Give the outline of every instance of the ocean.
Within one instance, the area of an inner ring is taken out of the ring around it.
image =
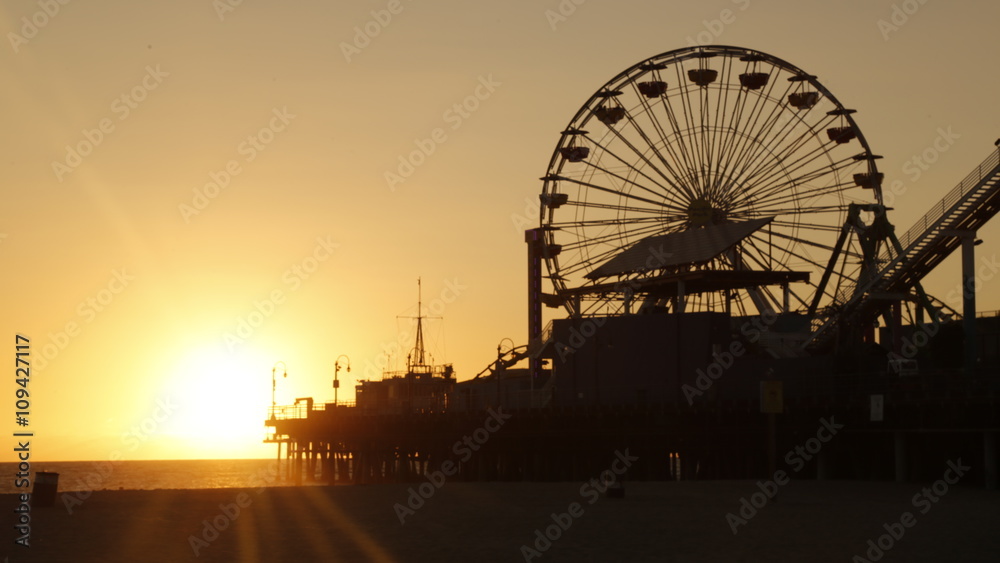
[[[59,474],[58,491],[186,489],[253,488],[264,486],[283,486],[292,484],[277,478],[277,462],[273,459],[239,459],[235,460],[177,460],[135,461],[31,462],[32,482],[36,471],[54,472]],[[31,492],[28,488],[16,488],[15,483],[18,470],[18,463],[0,463],[0,493]]]

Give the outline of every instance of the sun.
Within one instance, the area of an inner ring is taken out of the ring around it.
[[[258,450],[266,431],[264,423],[271,400],[270,362],[266,355],[252,349],[231,351],[224,345],[202,347],[185,354],[172,370],[166,389],[177,405],[176,413],[164,424],[163,435],[175,442],[175,448],[182,449],[187,445],[190,457],[244,457]]]

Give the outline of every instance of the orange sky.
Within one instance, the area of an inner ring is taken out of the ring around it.
[[[442,320],[427,325],[434,360],[454,362],[460,379],[472,377],[491,360],[500,339],[526,340],[523,229],[538,222],[531,209],[559,132],[598,86],[641,59],[702,41],[764,50],[814,74],[855,114],[889,181],[905,183],[889,218],[903,230],[989,154],[1000,131],[996,108],[999,5],[979,2],[821,2],[742,0],[707,2],[392,2],[244,2],[229,11],[219,2],[58,4],[8,3],[1,9],[4,134],[0,136],[5,204],[0,212],[0,252],[6,273],[0,299],[0,330],[12,345],[16,334],[30,335],[34,349],[30,427],[37,459],[107,459],[117,450],[125,459],[272,456],[274,449],[260,445],[274,362],[286,362],[289,376],[278,381],[279,404],[305,395],[331,401],[334,360],[345,353],[353,363],[339,398],[352,400],[354,379],[378,374],[405,323],[396,317],[414,313],[417,277],[422,276],[425,302]],[[959,281],[955,257],[928,278],[928,290],[943,299]],[[913,158],[933,146],[940,130],[952,131],[954,139],[928,169],[915,172]],[[1000,253],[1000,227],[994,223],[980,233],[982,258]],[[980,294],[979,310],[1000,309],[998,291]],[[399,161],[421,146],[427,155],[410,170]],[[13,382],[7,381],[8,412],[14,411]]]

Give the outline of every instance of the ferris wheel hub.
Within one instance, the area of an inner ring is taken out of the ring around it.
[[[541,221],[546,248],[559,246],[560,252],[543,255],[554,294],[562,296],[568,313],[575,316],[627,314],[633,301],[678,312],[709,311],[815,311],[816,302],[827,306],[859,279],[859,262],[865,251],[856,242],[836,243],[851,205],[880,204],[883,176],[851,110],[844,107],[813,75],[766,53],[726,45],[676,49],[637,63],[602,86],[583,104],[561,136],[549,164],[541,197]],[[812,276],[823,281],[818,285],[803,283]]]

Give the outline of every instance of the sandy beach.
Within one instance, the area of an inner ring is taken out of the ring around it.
[[[359,561],[630,561],[721,562],[784,561],[851,562],[856,555],[867,559],[868,541],[888,533],[884,525],[904,533],[877,560],[908,562],[994,562],[1000,559],[1000,493],[954,486],[935,502],[912,502],[925,485],[859,482],[793,482],[781,487],[776,501],[770,499],[733,532],[727,514],[740,515],[741,500],[759,491],[753,481],[725,482],[628,483],[625,499],[598,497],[579,483],[446,483],[411,513],[394,506],[406,506],[411,484],[289,488],[132,491],[97,491],[70,514],[64,506],[32,509],[30,549],[14,545],[13,510],[5,510],[5,554],[11,563],[85,561],[159,562],[196,561],[256,562]],[[5,494],[1,502],[13,508],[17,499]],[[908,511],[914,518],[894,527]],[[547,530],[554,541],[538,540]]]

